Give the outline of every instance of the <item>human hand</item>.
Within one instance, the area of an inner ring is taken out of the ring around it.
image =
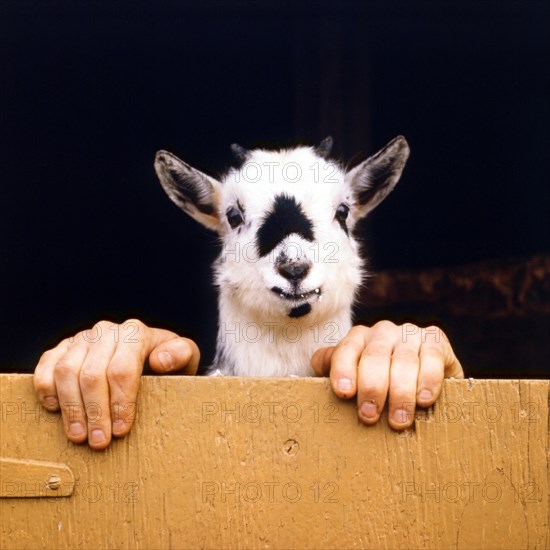
[[[361,421],[368,425],[377,423],[389,393],[389,425],[396,430],[405,429],[413,423],[415,406],[426,407],[432,406],[439,396],[444,378],[464,378],[463,370],[444,332],[437,327],[420,328],[409,323],[399,326],[389,321],[381,321],[370,327],[355,325],[338,345],[317,350],[311,359],[312,367],[318,375],[325,376],[329,374],[333,391],[338,397],[349,399],[357,395],[358,415]]]
[[[168,330],[149,327],[136,318],[121,324],[104,321],[99,322],[91,329],[64,340],[41,356],[34,373],[34,386],[41,404],[49,411],[61,411],[65,430],[68,438],[75,443],[87,441],[92,449],[101,450],[110,444],[112,437],[123,437],[131,430],[136,412],[136,402],[142,370],[147,357],[152,370],[161,373],[171,373],[182,369],[182,374],[196,374],[201,354],[195,342]]]

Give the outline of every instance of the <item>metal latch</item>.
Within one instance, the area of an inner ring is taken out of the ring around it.
[[[18,498],[25,497],[29,498],[46,497],[66,497],[72,495],[75,481],[73,472],[66,464],[26,459],[0,458],[0,498],[13,497]]]

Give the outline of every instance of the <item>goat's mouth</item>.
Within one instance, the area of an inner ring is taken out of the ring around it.
[[[278,295],[281,299],[292,302],[307,302],[310,298],[315,297],[320,301],[322,296],[321,288],[316,288],[312,290],[304,292],[291,292],[291,293],[283,291],[280,287],[272,287],[271,291]]]

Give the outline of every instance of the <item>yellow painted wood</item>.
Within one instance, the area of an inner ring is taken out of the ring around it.
[[[20,459],[34,458],[68,465],[75,475],[74,493],[68,498],[0,498],[1,548],[154,548],[373,548],[396,549],[429,548],[475,549],[490,548],[549,548],[549,381],[509,380],[445,380],[442,397],[433,409],[417,412],[414,427],[401,434],[390,429],[385,417],[373,428],[358,423],[354,403],[335,398],[326,379],[276,379],[173,377],[143,377],[135,426],[130,435],[99,453],[67,442],[59,416],[42,410],[36,401],[30,375],[0,375],[2,456]]]

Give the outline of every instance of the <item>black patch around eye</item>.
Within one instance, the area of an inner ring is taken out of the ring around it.
[[[242,216],[239,210],[233,207],[226,213],[226,215],[228,222],[233,229],[237,227],[242,224],[243,220]]]
[[[257,238],[257,247],[261,258],[270,253],[282,240],[291,234],[296,233],[306,240],[314,242],[313,224],[305,215],[300,205],[293,196],[280,195],[275,198],[273,207],[270,213],[268,213],[258,231]]]
[[[335,214],[335,218],[346,234],[348,234],[348,230],[346,222],[349,214],[349,207],[345,204],[341,203],[337,208]]]

